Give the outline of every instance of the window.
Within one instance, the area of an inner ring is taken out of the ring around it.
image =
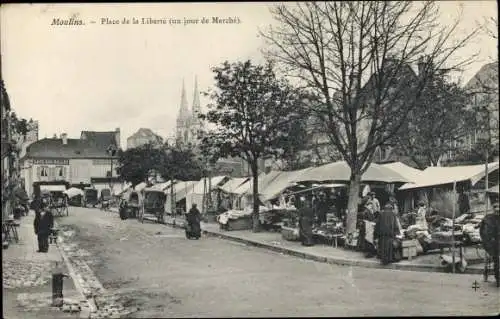
[[[64,167],[62,166],[57,166],[56,169],[56,177],[62,178],[63,176],[64,178]]]
[[[45,166],[42,166],[40,172],[40,176],[43,177],[48,177],[49,171],[49,167]]]

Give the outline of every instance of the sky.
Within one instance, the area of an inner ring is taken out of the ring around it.
[[[120,127],[122,144],[126,146],[126,138],[142,127],[150,128],[163,137],[173,135],[180,102],[182,84],[184,80],[190,107],[193,99],[194,80],[197,75],[199,91],[207,91],[213,84],[213,74],[210,69],[226,60],[235,61],[250,59],[263,63],[260,51],[263,47],[262,39],[258,37],[258,31],[273,23],[267,3],[223,3],[85,4],[3,4],[0,11],[1,35],[2,74],[13,108],[20,117],[38,119],[40,126],[40,138],[67,133],[70,138],[77,138],[82,130],[107,131]],[[448,24],[455,19],[461,4],[464,12],[459,28],[465,32],[472,30],[483,17],[496,16],[496,1],[447,1],[441,3],[441,23]],[[470,79],[484,64],[497,59],[497,42],[481,33],[461,52],[464,56],[480,50],[480,55],[476,63],[470,65],[462,75],[464,81]],[[183,24],[184,19],[201,19],[202,17],[239,18],[239,24]],[[132,18],[144,18],[181,20],[181,24],[133,24]],[[68,19],[72,17],[83,20],[84,26],[52,26],[53,19]],[[119,24],[102,24],[102,19],[119,20]],[[201,96],[202,111],[209,101]],[[127,18],[131,24],[120,23]]]

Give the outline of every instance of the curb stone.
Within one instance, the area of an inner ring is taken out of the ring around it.
[[[412,265],[396,263],[384,266],[377,262],[340,258],[321,256],[311,253],[296,251],[292,249],[272,245],[260,242],[215,232],[203,230],[203,233],[209,236],[216,237],[241,243],[256,247],[270,250],[276,252],[292,256],[324,263],[333,264],[343,266],[354,266],[367,268],[388,269],[404,271],[435,272],[445,273],[447,272],[444,267],[437,267],[432,265],[420,264]],[[481,269],[467,268],[463,274],[481,274],[484,272]]]
[[[354,266],[367,268],[386,269],[405,271],[432,272],[447,273],[446,268],[437,266],[424,264],[417,264],[411,265],[407,264],[395,263],[384,266],[379,263],[366,260],[354,260],[350,259],[320,256],[312,253],[302,252],[287,248],[275,245],[264,243],[254,240],[241,238],[222,233],[210,231],[202,229],[202,233],[209,236],[233,241],[256,247],[261,248],[288,255],[304,259],[325,263],[343,266]],[[459,274],[483,274],[483,270],[475,268],[467,268],[464,273],[456,273]],[[183,226],[173,223],[163,222],[162,224],[170,226],[174,228],[184,228]],[[148,218],[144,218],[145,220],[156,221],[156,220]]]

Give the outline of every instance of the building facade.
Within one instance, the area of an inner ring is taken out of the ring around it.
[[[127,149],[136,148],[149,143],[155,146],[161,146],[163,143],[163,138],[160,136],[154,133],[151,129],[147,128],[141,128],[135,133],[127,138]]]
[[[91,184],[97,180],[107,180],[111,186],[119,184],[116,172],[116,168],[118,164],[116,153],[112,156],[111,150],[118,150],[120,147],[120,130],[105,132],[83,131],[79,139],[69,139],[66,134],[61,134],[60,138],[45,138],[32,143],[27,147],[26,152],[21,161],[23,175],[28,195],[32,196],[34,190],[33,185],[37,182],[66,182],[73,185],[80,184]]]

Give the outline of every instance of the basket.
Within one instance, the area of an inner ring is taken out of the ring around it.
[[[297,228],[290,228],[282,226],[281,230],[282,238],[288,241],[298,241],[300,240],[299,229]]]

